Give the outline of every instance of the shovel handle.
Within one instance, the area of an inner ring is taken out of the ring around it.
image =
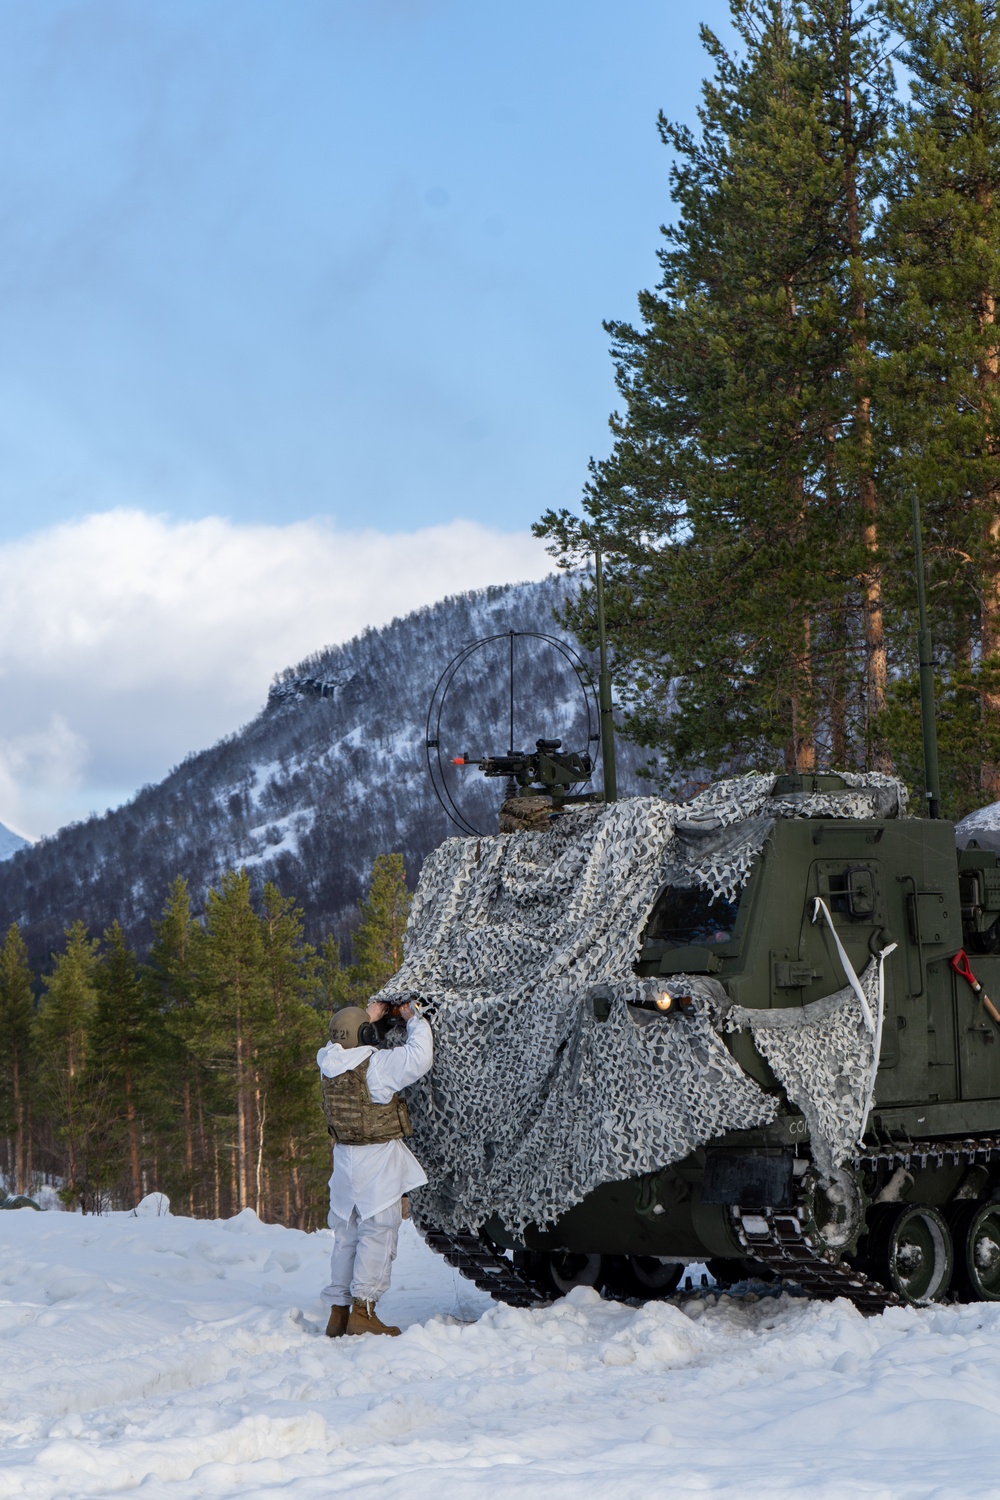
[[[984,1007],[994,1022],[1000,1025],[1000,1012],[986,994],[981,989],[981,997]]]

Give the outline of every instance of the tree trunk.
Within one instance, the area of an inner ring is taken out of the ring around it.
[[[843,83],[843,118],[845,203],[847,227],[847,252],[850,270],[852,341],[855,362],[853,419],[860,457],[859,497],[866,567],[861,581],[865,645],[865,710],[867,759],[872,770],[891,771],[893,766],[878,724],[886,706],[887,662],[883,613],[881,564],[879,555],[878,508],[874,471],[870,392],[866,372],[869,356],[866,322],[867,307],[853,130],[853,93],[849,39],[850,31],[850,0],[845,0],[841,38],[844,62]]]
[[[247,1098],[246,1093],[244,1047],[241,1011],[238,1004],[236,1014],[236,1067],[237,1139],[238,1169],[234,1191],[239,1211],[247,1205],[249,1198]]]
[[[67,1133],[67,1164],[68,1186],[75,1191],[77,1186],[77,1156],[75,1094],[75,1054],[71,1041],[67,1058],[67,1115],[66,1119]]]
[[[201,1078],[196,1075],[196,1097],[199,1133],[200,1167],[204,1173],[211,1157],[214,1164],[214,1216],[218,1219],[220,1211],[220,1186],[217,1137],[213,1131],[212,1145],[210,1154],[208,1135],[205,1124]]]
[[[262,1100],[258,1077],[256,1081],[255,1098],[258,1125],[255,1176],[255,1210],[258,1216],[262,1216],[263,1186],[263,1169],[264,1139],[266,1119],[266,1102]]]
[[[792,740],[786,751],[786,768],[801,773],[814,773],[816,766],[816,745],[813,718],[813,677],[811,653],[812,623],[809,614],[802,616],[801,629],[802,648],[797,662],[796,685],[792,699]]]
[[[830,666],[827,678],[827,712],[830,740],[830,769],[846,768],[848,755],[848,692],[847,669],[849,642],[848,617],[845,598],[839,605],[834,603],[828,623],[828,637],[830,649]],[[828,420],[824,432],[825,499],[828,510],[835,513],[839,506],[839,480],[834,427]]]
[[[193,1217],[195,1213],[194,1196],[194,1160],[192,1106],[190,1076],[185,1066],[183,1089],[183,1103],[185,1146],[185,1160],[188,1182],[187,1204],[189,1216]]]
[[[138,1203],[142,1196],[141,1170],[137,1118],[133,1094],[131,1070],[126,1067],[125,1074],[126,1112],[130,1151],[130,1158],[134,1203]]]
[[[29,1102],[25,1101],[24,1112],[25,1156],[25,1191],[30,1192],[33,1184],[33,1121]]]
[[[838,641],[832,653],[829,698],[830,745],[831,769],[842,769],[847,767],[848,755],[847,670],[847,643]],[[847,633],[841,630],[842,620],[839,616],[833,623],[833,628],[839,636]]]
[[[296,1227],[304,1230],[304,1207],[301,1183],[301,1175],[297,1158],[298,1154],[297,1145],[294,1135],[290,1135],[288,1143],[288,1155],[290,1163],[290,1170],[285,1179],[286,1205],[286,1224],[291,1226],[293,1222],[292,1214],[294,1210],[295,1217],[294,1222]],[[289,1190],[289,1178],[291,1183],[291,1194]]]
[[[981,650],[983,661],[1000,658],[1000,497],[994,485],[980,497],[979,504],[983,519],[983,571],[980,584],[981,604]],[[982,398],[981,411],[986,432],[985,444],[988,455],[995,458],[998,446],[993,427],[993,416],[1000,370],[1000,354],[996,340],[996,299],[991,288],[983,288],[979,298],[978,323],[982,344],[977,379]],[[1000,800],[1000,766],[990,761],[983,763],[981,774],[982,791],[993,800]],[[1000,723],[1000,692],[982,691],[981,698],[983,718],[994,731]],[[989,184],[979,183],[976,192],[977,205],[986,213],[991,209],[993,194]]]
[[[14,1144],[14,1177],[17,1194],[27,1192],[25,1184],[25,1148],[24,1105],[20,1077],[20,1059],[16,1049],[12,1059],[12,1080],[14,1104],[15,1137]]]

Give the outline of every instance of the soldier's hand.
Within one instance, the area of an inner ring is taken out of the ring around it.
[[[414,1017],[415,1011],[412,1003],[407,1002],[399,1008],[399,1013],[404,1020],[408,1021]]]
[[[373,1000],[368,1003],[367,1012],[369,1019],[373,1022],[379,1021],[385,1014],[387,1007],[385,1003]]]

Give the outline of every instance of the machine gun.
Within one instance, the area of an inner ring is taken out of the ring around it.
[[[468,754],[452,758],[451,764],[458,766],[475,766],[488,778],[508,778],[507,797],[545,795],[552,797],[554,805],[589,799],[590,794],[573,793],[572,788],[589,780],[593,772],[593,765],[589,753],[561,752],[562,740],[537,739],[535,752],[513,751],[502,754],[476,758]]]

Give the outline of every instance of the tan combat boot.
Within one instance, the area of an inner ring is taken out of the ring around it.
[[[383,1324],[375,1313],[375,1302],[354,1298],[346,1330],[348,1335],[357,1335],[369,1333],[397,1336],[401,1333],[400,1328]]]
[[[350,1311],[349,1307],[333,1305],[330,1310],[329,1320],[326,1329],[326,1336],[332,1338],[346,1335]]]

